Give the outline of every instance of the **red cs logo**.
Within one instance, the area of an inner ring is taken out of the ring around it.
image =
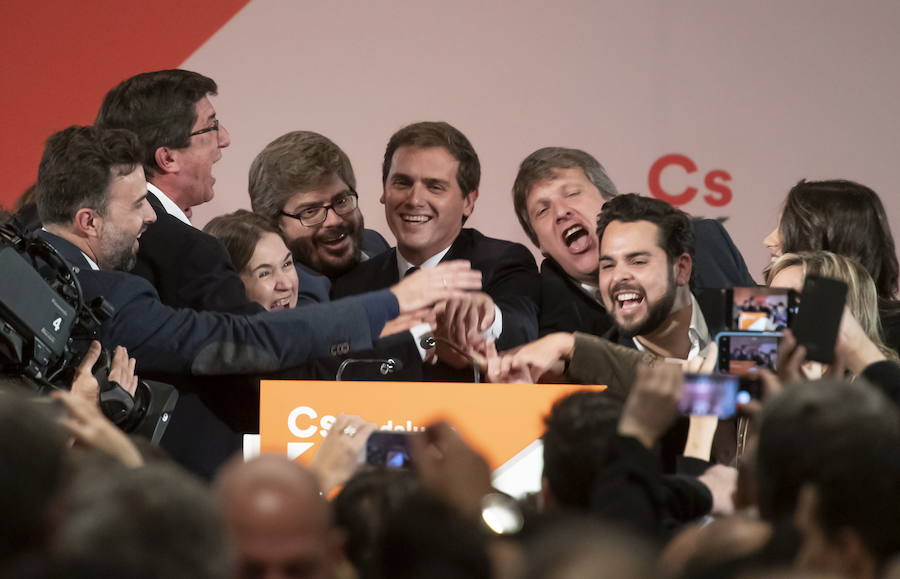
[[[678,166],[688,174],[697,173],[698,167],[689,157],[679,154],[669,154],[658,158],[651,167],[648,176],[648,186],[652,195],[675,206],[683,205],[692,201],[698,193],[698,189],[692,186],[686,187],[681,193],[671,194],[665,191],[661,184],[661,176],[663,171],[670,166]],[[704,185],[709,192],[702,197],[707,204],[714,207],[721,207],[729,204],[732,199],[732,189],[726,185],[732,178],[728,172],[717,169],[707,173],[704,178]]]

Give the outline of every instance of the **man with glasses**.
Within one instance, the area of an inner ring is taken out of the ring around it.
[[[300,291],[301,304],[305,301],[328,301],[332,280],[352,269],[360,262],[388,249],[388,244],[378,232],[364,229],[364,219],[359,210],[355,176],[349,158],[336,144],[322,135],[309,131],[292,131],[272,141],[257,156],[250,167],[249,192],[253,211],[269,220],[282,232],[295,260],[301,280]]]
[[[193,207],[211,200],[214,195],[213,165],[222,158],[222,149],[230,145],[230,134],[217,117],[210,98],[218,93],[215,81],[198,73],[184,70],[164,70],[140,74],[123,81],[106,95],[95,123],[100,128],[126,128],[137,135],[143,147],[143,164],[150,194],[148,199],[156,214],[157,220],[142,236],[134,273],[147,279],[158,291],[161,301],[167,305],[201,310],[251,314],[261,311],[262,307],[246,299],[244,288],[223,246],[214,238],[193,227],[190,221]]]

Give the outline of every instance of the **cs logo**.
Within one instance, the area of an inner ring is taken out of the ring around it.
[[[669,154],[661,157],[654,162],[650,169],[648,176],[648,182],[649,190],[653,196],[676,206],[687,204],[695,198],[699,191],[695,186],[687,186],[683,191],[676,193],[665,191],[661,183],[662,172],[671,167],[675,167],[690,175],[698,172],[698,167],[689,157],[679,154]],[[712,207],[721,207],[729,204],[733,196],[731,188],[727,185],[732,179],[731,175],[724,170],[716,169],[706,173],[703,182],[707,192],[703,197],[704,201]]]

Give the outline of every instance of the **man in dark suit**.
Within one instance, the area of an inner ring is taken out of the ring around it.
[[[40,233],[75,267],[86,301],[104,296],[116,310],[112,317],[103,323],[100,339],[107,348],[122,344],[137,359],[138,372],[181,376],[264,373],[302,365],[312,358],[338,355],[370,347],[388,321],[402,312],[417,311],[460,290],[478,288],[480,275],[453,265],[406,280],[389,291],[375,292],[337,303],[245,316],[171,308],[161,303],[155,290],[143,278],[112,270],[127,270],[135,264],[139,237],[157,219],[147,200],[148,193],[140,160],[140,144],[129,131],[72,126],[48,139],[38,174],[38,210],[46,231]],[[181,443],[191,443],[199,452],[213,453],[206,445],[220,444],[219,430],[207,432],[208,423],[196,424],[177,411],[163,442],[179,434]],[[239,400],[238,410],[253,409],[257,392],[220,386],[218,399]],[[219,446],[230,449],[227,441]]]
[[[293,255],[300,279],[300,303],[329,301],[332,280],[354,268],[357,264],[388,249],[388,244],[378,232],[365,229],[363,216],[358,207],[355,176],[348,156],[330,139],[312,131],[292,131],[279,137],[267,145],[257,156],[251,165],[249,177],[249,193],[253,211],[271,221],[282,233]]]
[[[539,278],[530,252],[519,244],[489,238],[472,229],[463,229],[464,222],[472,214],[479,193],[480,165],[476,152],[466,137],[454,127],[442,122],[422,122],[405,127],[390,137],[384,157],[382,198],[388,224],[396,238],[397,247],[365,262],[335,282],[332,297],[342,297],[389,286],[412,269],[426,269],[442,262],[455,259],[466,259],[483,274],[483,292],[471,292],[448,302],[435,324],[435,334],[463,347],[482,343],[485,339],[493,339],[500,350],[527,342],[537,337],[537,304],[539,297]],[[443,353],[439,344],[438,357],[461,367],[466,365],[449,353]],[[430,321],[424,318],[411,320],[411,325]]]
[[[556,147],[538,149],[522,162],[513,188],[514,204],[517,216],[525,232],[546,257],[541,266],[542,294],[540,325],[541,336],[556,331],[578,331],[599,335],[605,334],[613,325],[612,319],[603,308],[597,287],[598,265],[597,217],[605,200],[613,198],[618,192],[602,165],[592,156],[581,150]],[[755,285],[741,255],[720,223],[709,219],[693,219],[692,225],[697,242],[691,286],[696,289]]]
[[[137,135],[144,150],[142,162],[151,195],[148,200],[156,215],[156,221],[144,233],[133,273],[145,278],[156,288],[163,303],[173,307],[185,307],[200,310],[251,314],[262,311],[262,307],[246,299],[244,288],[225,250],[217,240],[192,226],[190,219],[193,207],[211,200],[214,195],[213,165],[221,159],[221,149],[230,146],[230,136],[224,125],[220,123],[209,97],[217,94],[217,85],[212,79],[187,70],[164,70],[140,74],[125,80],[106,94],[95,123],[98,127],[127,129]]]

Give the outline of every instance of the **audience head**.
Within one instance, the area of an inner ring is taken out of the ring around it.
[[[298,463],[277,455],[264,455],[248,462],[232,462],[221,471],[216,482],[218,500],[226,525],[235,545],[238,561],[239,577],[298,577],[321,578],[333,577],[341,558],[341,537],[333,525],[328,503],[319,493],[319,486],[313,474]]]
[[[609,450],[609,446],[616,433],[622,406],[611,402],[606,393],[591,391],[578,391],[555,402],[545,421],[545,431],[543,437],[543,490],[545,505],[548,509],[587,511],[589,506],[591,490],[599,471],[598,465],[602,463]]]
[[[649,334],[659,328],[675,309],[689,299],[689,284],[693,267],[694,237],[689,215],[660,200],[635,194],[618,195],[604,204],[598,220],[597,233],[599,241],[599,286],[606,309],[613,317],[623,334],[632,336]]]
[[[57,539],[57,549],[64,576],[73,578],[120,577],[147,579],[162,577],[190,579],[226,579],[231,576],[232,558],[222,525],[208,491],[199,481],[174,466],[157,463],[134,469],[104,463],[103,467],[85,468],[76,477],[68,494],[65,518]]]
[[[896,451],[900,442],[900,422],[896,407],[878,391],[862,383],[849,384],[835,381],[819,381],[797,385],[787,389],[764,407],[760,429],[757,464],[761,515],[771,520],[795,518],[804,543],[799,559],[805,564],[859,576],[853,571],[868,564],[878,568],[886,562],[889,555],[900,550],[900,456]]]
[[[826,251],[805,251],[798,253],[790,253],[784,254],[773,262],[768,272],[768,285],[802,291],[805,278],[808,274],[836,279],[844,282],[848,285],[847,306],[867,335],[883,352],[891,357],[896,358],[896,354],[883,344],[881,336],[881,324],[878,314],[878,303],[876,289],[873,281],[866,270],[856,261],[847,257]]]
[[[213,219],[203,228],[205,232],[219,239],[225,247],[245,287],[248,300],[256,302],[269,311],[296,307],[298,297],[299,281],[292,257],[279,231],[267,220],[261,216],[245,210],[239,210]]]
[[[65,437],[61,429],[39,405],[26,399],[18,393],[19,379],[3,379],[0,383],[0,511],[4,519],[0,527],[0,575],[3,575],[3,566],[17,557],[47,551],[55,525],[54,515],[66,477],[67,467]]]
[[[107,94],[101,106],[95,124],[102,127],[127,129],[137,134],[143,148],[143,164],[147,179],[159,187],[189,216],[191,208],[213,199],[215,179],[212,175],[212,167],[222,156],[221,149],[230,145],[229,132],[218,120],[209,96],[216,95],[218,87],[213,80],[195,72],[175,69],[139,74],[120,83]]]
[[[657,576],[654,566],[654,554],[649,547],[618,528],[607,527],[591,519],[565,518],[550,523],[524,542],[525,569],[522,575],[523,579],[650,579]]]
[[[335,278],[351,269],[361,261],[364,221],[357,204],[356,181],[349,158],[335,143],[320,134],[309,131],[292,131],[272,141],[258,154],[251,165],[249,177],[249,192],[253,211],[276,224],[282,232],[297,261],[316,271]]]
[[[546,255],[554,259],[570,277],[582,283],[596,285],[598,268],[598,246],[595,227],[597,217],[605,200],[611,199],[618,191],[601,164],[592,156],[582,150],[557,147],[545,147],[534,152],[521,163],[513,188],[513,202],[519,222],[533,243]]]
[[[480,164],[477,154],[469,141],[459,130],[444,122],[422,122],[407,126],[392,135],[386,148],[382,172],[384,189],[381,201],[385,206],[386,220],[397,241],[397,246],[402,256],[417,266],[450,246],[459,233],[465,220],[471,215],[477,199],[480,179]]]
[[[874,280],[879,297],[886,300],[894,299],[898,291],[898,265],[894,241],[886,213],[879,197],[872,189],[852,181],[834,180],[811,182],[802,180],[788,192],[778,226],[764,241],[774,259],[783,253],[822,250],[849,257],[859,262]]]
[[[139,236],[157,217],[147,201],[147,188],[140,162],[140,146],[134,134],[126,130],[72,126],[51,136],[47,141],[38,171],[37,205],[41,221],[48,230],[62,236],[76,244],[102,269],[129,269],[135,265]]]
[[[407,498],[414,494],[420,487],[417,477],[410,470],[380,468],[360,472],[350,479],[333,502],[336,524],[346,535],[346,556],[362,577],[368,577],[372,571],[372,567],[377,555],[376,550],[383,534],[386,521],[395,514],[400,512]]]
[[[423,490],[419,490],[404,499],[399,507],[387,515],[377,549],[373,577],[381,579],[418,579],[424,577],[439,579],[486,579],[491,577],[491,569],[486,547],[486,539],[476,522],[464,517],[448,504]]]

